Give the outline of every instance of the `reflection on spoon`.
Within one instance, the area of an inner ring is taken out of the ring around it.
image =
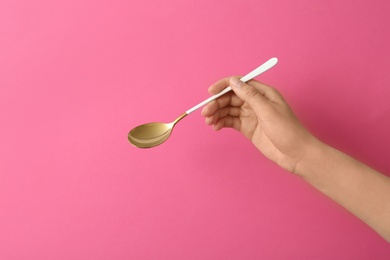
[[[160,145],[168,139],[176,123],[186,116],[187,116],[187,113],[184,113],[173,122],[169,123],[162,123],[156,122],[144,124],[134,128],[130,131],[128,135],[128,139],[130,143],[139,148],[148,148]]]
[[[128,139],[131,144],[139,148],[149,148],[157,146],[161,144],[166,141],[169,137],[176,123],[182,119],[189,114],[215,99],[232,90],[230,86],[223,90],[219,93],[210,97],[197,105],[188,110],[171,123],[164,123],[156,122],[144,124],[136,127],[131,130],[128,134]],[[246,82],[261,74],[276,65],[278,61],[277,58],[272,58],[264,63],[254,70],[239,80]]]

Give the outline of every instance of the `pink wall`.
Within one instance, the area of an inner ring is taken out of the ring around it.
[[[354,156],[386,174],[390,173],[389,146],[390,118],[390,2],[345,0],[299,1],[263,0],[227,1],[201,0],[131,1],[59,0],[1,0],[0,8],[0,259],[329,259],[389,259],[390,246],[370,228],[297,177],[285,172],[266,159],[245,139],[234,131],[226,130],[217,133],[205,125],[198,111],[181,121],[168,142],[154,149],[142,150],[132,147],[127,140],[127,132],[136,125],[152,121],[170,121],[208,96],[207,87],[221,77],[245,74],[272,56],[279,57],[279,65],[259,78],[263,82],[278,87],[301,119],[319,138]]]

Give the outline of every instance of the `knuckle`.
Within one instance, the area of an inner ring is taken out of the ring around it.
[[[256,89],[252,87],[248,87],[245,92],[246,96],[248,96],[250,98],[254,98],[258,96],[259,94],[259,93]]]
[[[275,94],[273,95],[278,95],[279,97],[280,93],[279,90],[275,88],[271,87],[270,89],[271,93]]]

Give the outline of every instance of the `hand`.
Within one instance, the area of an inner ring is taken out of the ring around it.
[[[239,131],[246,137],[268,158],[275,162],[283,168],[291,172],[296,172],[296,167],[299,162],[305,155],[310,145],[318,142],[303,126],[296,117],[290,107],[276,89],[251,79],[248,83],[241,82],[237,76],[220,80],[209,88],[209,91],[212,95],[218,93],[229,85],[232,87],[233,91],[222,96],[206,105],[202,111],[206,124],[212,125],[215,130],[219,130],[226,127],[233,128]]]
[[[234,92],[230,92],[222,96],[205,106],[201,114],[206,117],[206,123],[213,126],[216,131],[229,126],[239,131],[245,136],[267,157],[283,168],[299,175],[309,183],[347,209],[371,227],[390,243],[390,192],[390,178],[380,173],[347,155],[319,141],[305,129],[296,117],[286,102],[276,89],[254,80],[250,81],[246,84],[242,82],[236,77],[221,79],[209,88],[210,94],[215,94],[230,85]]]

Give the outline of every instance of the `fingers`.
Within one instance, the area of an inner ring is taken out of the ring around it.
[[[242,105],[243,101],[237,97],[234,93],[228,93],[224,95],[206,105],[203,109],[201,113],[201,115],[207,117],[207,116],[211,116],[213,114],[218,110],[224,108],[228,106],[238,107]]]
[[[230,83],[229,80],[231,78],[227,77],[229,78],[224,78],[218,81],[209,87],[208,92],[213,95],[216,94],[220,92],[224,89],[229,86]]]
[[[242,82],[238,77],[229,77],[220,80],[211,86],[210,86],[208,90],[210,94],[217,94],[228,86],[232,87],[233,92],[228,93],[211,102],[204,107],[201,113],[206,118],[205,121],[207,125],[212,125],[215,130],[219,130],[225,127],[230,127],[240,131],[240,127],[241,121],[240,117],[242,112],[241,107],[246,103],[253,112],[258,116],[272,113],[274,111],[272,103],[284,103],[284,100],[277,90],[271,87],[261,83],[255,80],[251,80],[246,83]]]
[[[205,121],[207,125],[211,125],[217,123],[220,119],[228,116],[233,117],[238,117],[240,114],[240,108],[236,107],[226,107],[219,110],[218,110],[209,116],[206,117]]]
[[[221,130],[223,128],[232,128],[239,131],[240,129],[241,122],[239,118],[239,117],[226,116],[226,117],[221,118],[213,125],[213,129],[217,131]]]
[[[206,105],[201,112],[202,116],[206,117],[205,122],[208,125],[212,125],[214,130],[218,131],[225,127],[235,128],[235,129],[239,130],[240,121],[239,116],[241,112],[240,106],[243,104],[243,101],[237,97],[234,93],[228,93],[224,95]]]
[[[280,94],[278,90],[270,86],[264,84],[258,81],[254,80],[251,80],[246,83],[246,84],[251,86],[255,88],[258,91],[265,97],[269,100],[275,102],[279,102],[282,100],[282,96]],[[230,85],[232,84],[230,81]],[[229,79],[232,80],[232,78]]]
[[[279,101],[281,97],[281,96],[278,91],[274,88],[270,86],[261,83],[255,80],[251,80],[246,83],[246,84],[251,86],[255,88],[257,90],[264,96],[271,101]],[[229,77],[221,79],[211,86],[210,86],[208,90],[210,94],[214,94],[213,95],[218,93],[227,87],[232,85],[231,81],[235,79],[239,79],[240,77],[235,76],[233,77]]]
[[[278,93],[274,91],[271,87],[267,86],[256,81],[252,81],[248,82],[249,84],[243,82],[236,77],[231,77],[229,82],[235,94],[242,100],[250,106],[253,110],[257,111],[261,111],[265,109],[269,106],[269,101],[278,101]]]

